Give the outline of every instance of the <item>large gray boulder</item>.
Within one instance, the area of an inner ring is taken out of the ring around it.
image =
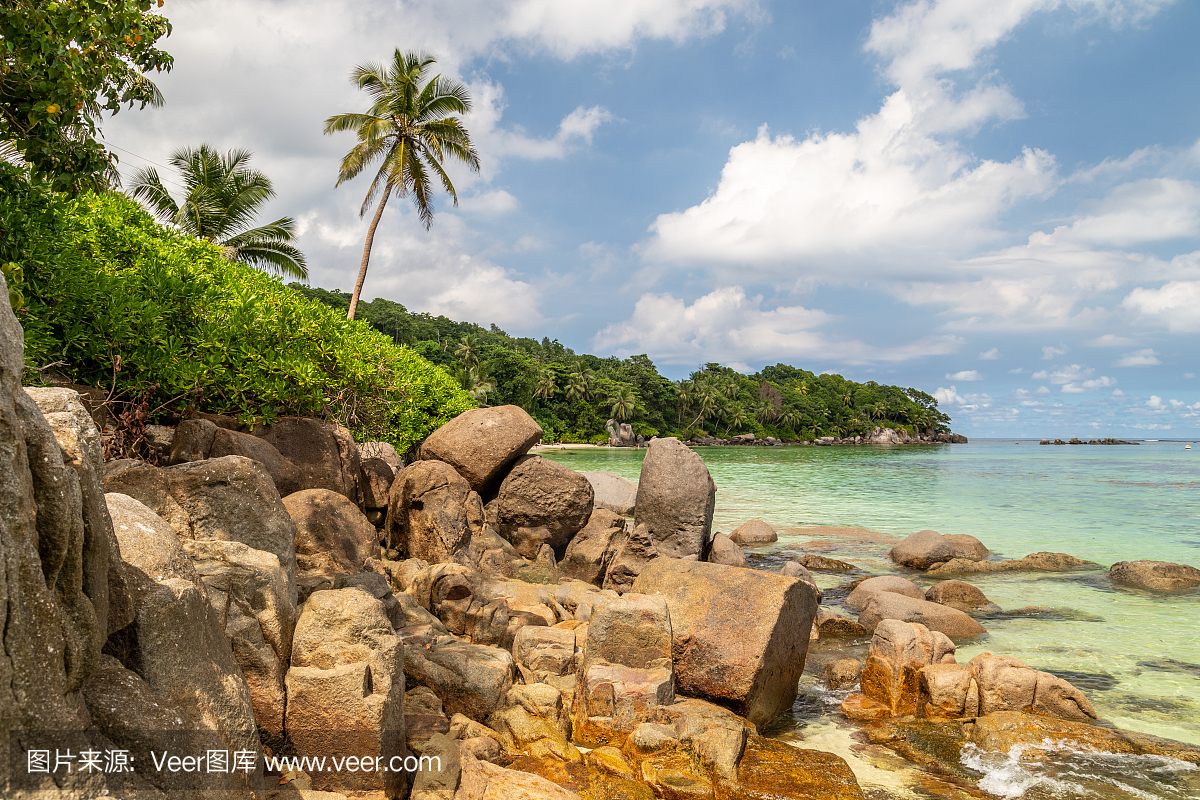
[[[470,549],[473,534],[482,530],[484,523],[482,502],[467,481],[450,464],[440,461],[428,460],[415,462],[399,473],[391,486],[385,534],[389,546],[398,549],[404,558],[419,558],[432,564],[461,560]]]
[[[633,583],[632,591],[665,598],[673,629],[673,656],[678,691],[686,695],[711,699],[728,707],[760,726],[792,706],[806,658],[810,632],[818,603],[816,590],[805,582],[759,571],[708,563],[659,558],[649,563]]]
[[[409,638],[405,651],[405,672],[411,685],[427,686],[442,700],[447,713],[454,714],[459,713],[479,722],[485,722],[493,712],[501,707],[514,682],[515,666],[511,653],[500,648],[458,640],[452,637]]]
[[[596,507],[589,518],[587,525],[572,538],[558,564],[558,569],[561,574],[598,586],[602,585],[607,571],[626,542],[625,519],[616,512]]]
[[[127,601],[124,583],[121,557],[103,495],[103,448],[100,433],[85,403],[78,393],[70,389],[29,387],[25,391],[43,416],[59,446],[63,464],[76,472],[79,484],[84,536],[82,555],[82,590],[94,606],[98,623],[97,634],[102,637],[112,633],[128,624],[133,619],[133,608]]]
[[[917,599],[890,592],[880,592],[871,596],[859,616],[858,622],[869,631],[873,631],[882,620],[888,619],[921,624],[932,630],[940,632],[953,639],[973,638],[985,634],[986,630],[981,624],[965,613],[955,608],[921,599]]]
[[[372,457],[361,460],[361,468],[360,485],[363,497],[363,508],[369,510],[386,509],[389,499],[390,488],[395,478],[397,471],[384,459]]]
[[[499,532],[528,558],[535,557],[542,544],[548,544],[560,554],[574,535],[586,525],[593,509],[594,492],[588,478],[562,464],[534,455],[526,455],[517,459],[501,484],[496,498]],[[538,534],[529,534],[538,529]]]
[[[594,504],[596,508],[603,508],[623,516],[630,516],[635,512],[638,483],[608,471],[590,471],[582,473],[592,485],[595,496]]]
[[[922,530],[907,537],[893,547],[889,555],[893,561],[911,569],[926,570],[935,564],[947,562],[956,557],[954,545],[938,532],[930,530]]]
[[[288,593],[287,579],[276,556],[238,542],[189,540],[182,543],[206,591],[211,608],[221,621],[236,660],[248,686],[258,727],[275,734],[283,734],[286,697],[285,677],[290,661],[292,640],[296,618],[296,608]]]
[[[182,539],[236,541],[275,555],[288,578],[289,594],[294,603],[296,596],[295,524],[289,515],[270,477],[261,464],[241,456],[226,456],[221,458],[185,463],[165,468],[156,468],[137,462],[112,462],[106,466],[105,491],[129,495],[170,523]]]
[[[396,756],[406,756],[404,709],[404,648],[379,600],[358,587],[314,592],[307,602],[296,626],[291,665],[287,675],[287,732],[299,756],[381,758],[383,768]],[[329,791],[365,791],[383,789],[389,798],[399,795],[405,785],[405,773],[383,769],[378,770],[311,772],[313,788]]]
[[[126,568],[126,578],[135,607],[135,621],[109,640],[108,649],[129,670],[138,674],[159,701],[178,712],[188,726],[220,739],[232,750],[258,750],[259,742],[252,696],[224,628],[224,608],[213,608],[191,558],[186,553],[175,529],[143,504],[125,495],[106,495]],[[287,593],[281,575],[278,590]]]
[[[303,488],[303,478],[299,469],[290,461],[282,456],[274,446],[264,439],[246,433],[224,429],[217,429],[214,434],[207,458],[217,458],[229,455],[243,456],[259,462],[271,477],[281,497],[286,496]]]
[[[716,487],[701,457],[676,438],[657,438],[649,443],[641,471],[636,502],[635,520],[638,525],[645,525],[658,554],[674,558],[702,558],[706,556],[710,542]]]
[[[1200,570],[1188,565],[1152,560],[1120,561],[1112,565],[1108,576],[1113,583],[1158,592],[1177,592],[1188,591],[1200,587]]]
[[[511,405],[468,410],[459,415],[428,436],[420,447],[420,458],[444,462],[455,468],[469,483],[472,490],[480,492],[499,482],[509,466],[541,439],[543,432],[539,425],[520,407]]]
[[[348,430],[338,425],[315,419],[298,417],[285,417],[272,424],[256,426],[252,433],[270,444],[299,471],[298,489],[325,489],[341,493],[357,504],[362,500],[359,485],[360,461],[358,447]]]
[[[360,573],[365,570],[367,559],[379,559],[381,554],[377,530],[366,518],[359,507],[342,494],[326,489],[305,489],[282,498],[283,505],[296,526],[295,547],[297,570],[306,573],[318,573],[327,575]]]

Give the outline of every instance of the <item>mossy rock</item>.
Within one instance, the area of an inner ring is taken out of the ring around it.
[[[655,794],[649,787],[639,782],[607,773],[588,762],[564,762],[551,759],[539,759],[522,755],[515,758],[508,768],[535,774],[579,795],[584,800],[653,800]]]

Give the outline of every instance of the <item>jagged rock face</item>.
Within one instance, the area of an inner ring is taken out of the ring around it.
[[[294,603],[296,598],[295,524],[287,512],[270,477],[259,463],[239,455],[158,468],[135,461],[114,461],[105,466],[105,491],[125,494],[138,500],[172,525],[182,539],[238,541],[250,547],[275,554],[288,577],[289,595]]]
[[[534,558],[542,544],[548,544],[560,553],[571,540],[587,523],[593,509],[594,492],[590,483],[583,475],[563,465],[536,455],[519,457],[502,482],[496,499],[499,533],[513,543],[526,558]],[[523,531],[541,530],[536,542],[526,543],[527,536]]]
[[[330,575],[341,574],[353,574],[364,571],[367,559],[379,559],[381,553],[377,530],[354,503],[340,493],[324,489],[306,489],[284,497],[281,502],[296,526],[295,547],[296,569],[301,572]]]
[[[406,755],[404,709],[404,647],[395,633],[380,600],[358,588],[313,592],[296,626],[291,666],[287,674],[287,731],[299,755],[381,757],[386,765],[393,757]],[[313,772],[313,787],[325,790],[361,790],[382,789],[393,798],[404,789],[405,774],[384,770],[365,772]]]
[[[175,529],[143,504],[122,494],[106,495],[126,568],[126,579],[136,615],[132,624],[110,639],[105,649],[144,681],[147,691],[182,718],[185,728],[215,737],[232,749],[243,750],[259,748],[252,697],[225,632],[225,607],[213,608],[195,566],[182,545]],[[129,734],[120,726],[104,732],[116,740]],[[281,570],[278,576],[281,591],[287,593]]]
[[[105,602],[99,595],[109,587],[109,559],[105,542],[85,525],[80,475],[63,461],[62,451],[40,410],[19,386],[24,367],[23,333],[9,307],[7,286],[0,277],[0,558],[4,564],[0,572],[0,637],[0,736],[23,730],[83,731],[90,724],[80,690],[97,666],[109,623],[96,612]],[[11,758],[0,759],[0,782],[10,778]],[[84,586],[90,587],[98,597],[91,599]]]
[[[385,534],[389,546],[398,549],[404,557],[421,559],[434,564],[465,559],[470,549],[473,533],[482,531],[484,524],[482,503],[467,481],[451,466],[445,462],[429,460],[415,462],[400,473],[391,486]]]
[[[84,542],[83,591],[93,603],[99,620],[107,620],[105,636],[122,628],[133,620],[133,609],[126,599],[120,552],[113,533],[101,486],[103,463],[103,449],[99,432],[85,404],[77,393],[69,389],[32,387],[25,390],[44,416],[59,445],[64,464],[75,471],[79,479],[85,537]]]
[[[420,447],[420,458],[441,461],[453,467],[469,482],[471,489],[477,492],[484,492],[499,483],[507,468],[541,439],[543,432],[539,425],[521,408],[511,405],[490,408],[474,409],[462,413],[428,436]]]
[[[659,558],[648,564],[631,587],[634,592],[664,597],[669,608],[673,634],[673,656],[678,692],[691,696],[708,698],[729,705],[756,725],[764,724],[792,706],[806,658],[810,632],[817,607],[817,590],[802,581],[768,573],[714,564]]]
[[[622,593],[630,591],[637,577],[647,565],[659,556],[646,525],[638,523],[627,535],[625,540],[611,560],[602,585],[604,589]]]
[[[586,526],[575,535],[567,546],[558,568],[562,574],[598,586],[602,586],[606,573],[626,541],[625,524],[624,518],[609,509],[597,508],[592,513]]]
[[[643,464],[637,492],[635,518],[637,525],[645,525],[658,554],[675,558],[704,558],[709,547],[715,500],[716,487],[701,457],[675,438],[661,438],[650,441]]]
[[[235,657],[248,686],[258,727],[276,734],[283,733],[286,701],[285,675],[289,664],[297,608],[289,596],[286,576],[276,556],[238,542],[210,541],[185,541],[184,546],[207,593],[210,605],[221,620]]]

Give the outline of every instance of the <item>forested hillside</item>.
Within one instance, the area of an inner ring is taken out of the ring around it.
[[[751,375],[744,375],[715,363],[706,364],[684,380],[673,382],[662,376],[646,354],[623,359],[576,353],[556,340],[511,337],[501,329],[411,312],[398,303],[379,298],[358,305],[357,318],[448,370],[480,405],[515,404],[526,408],[541,424],[549,440],[580,442],[607,440],[603,425],[609,417],[629,422],[638,434],[687,436],[703,431],[721,436],[750,432],[790,440],[861,434],[877,426],[915,431],[949,431],[950,417],[939,411],[934,397],[913,388],[854,382],[835,374],[820,375],[781,363]],[[349,307],[349,294],[292,284],[294,290],[340,310]]]

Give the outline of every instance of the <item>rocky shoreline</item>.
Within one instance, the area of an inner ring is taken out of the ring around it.
[[[937,582],[925,590],[903,577],[862,575],[822,593],[811,571],[856,573],[855,565],[808,551],[773,571],[754,568],[754,553],[778,540],[771,525],[752,519],[727,535],[712,531],[716,486],[700,456],[678,439],[652,439],[636,483],[605,472],[581,473],[529,452],[543,432],[525,412],[514,406],[470,410],[441,427],[403,459],[386,443],[356,443],[347,431],[319,420],[290,418],[251,430],[230,417],[196,417],[159,433],[166,466],[102,458],[102,432],[72,389],[22,389],[21,329],[0,301],[0,445],[6,501],[0,508],[0,588],[7,599],[0,670],[0,729],[18,757],[2,762],[5,797],[261,797],[331,800],[350,797],[449,800],[617,798],[865,798],[854,773],[839,755],[763,736],[772,722],[792,709],[812,644],[828,637],[869,642],[864,662],[842,659],[824,669],[827,686],[853,689],[840,708],[863,736],[923,765],[968,746],[1001,751],[1029,738],[1091,742],[1200,763],[1200,749],[1102,728],[1086,695],[1066,679],[990,653],[958,664],[955,643],[986,634],[987,597],[960,577],[992,571],[1096,569],[1066,554],[1042,553],[1000,562],[975,538],[920,531],[891,548],[894,563]],[[1196,591],[1200,569],[1148,561],[1113,565],[1111,583],[1157,592]],[[128,771],[31,771],[47,730],[78,751],[126,754]],[[240,767],[214,772],[155,770],[154,753],[194,757],[210,751],[247,754]],[[262,756],[353,759],[354,768],[264,760]]]
[[[1128,441],[1112,438],[1095,439],[1084,441],[1077,438],[1072,438],[1065,441],[1061,439],[1041,439],[1039,443],[1041,445],[1140,445],[1140,442]]]
[[[788,445],[811,446],[882,445],[895,445],[968,443],[968,438],[960,434],[945,432],[926,433],[913,436],[904,431],[877,427],[870,434],[851,437],[841,437],[827,436],[812,440],[782,440],[771,437],[756,438],[755,434],[744,434],[725,439],[710,436],[696,437],[686,440],[689,446],[781,446]]]

